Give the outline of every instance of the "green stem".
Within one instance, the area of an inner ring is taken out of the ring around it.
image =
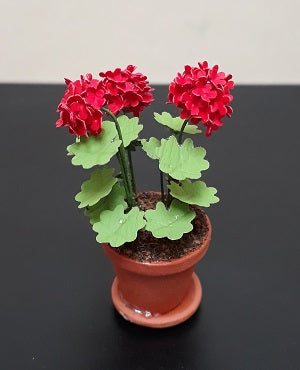
[[[159,169],[160,173],[160,179],[161,195],[161,200],[165,205],[165,196],[164,191],[163,176],[163,172],[160,170]]]
[[[123,181],[124,186],[126,194],[126,198],[129,199],[130,189],[129,191],[128,185],[126,180],[125,182],[126,176],[123,164],[123,162],[121,158],[119,151],[117,154],[117,158],[120,165],[120,170]]]
[[[113,120],[114,121],[119,138],[121,140],[121,144],[118,150],[119,155],[118,158],[120,165],[121,171],[123,171],[123,178],[125,190],[127,194],[127,198],[129,207],[130,207],[131,209],[134,204],[134,200],[133,196],[132,185],[129,180],[129,171],[127,159],[122,135],[120,127],[117,118],[109,109],[105,108],[101,108],[101,112],[102,111],[109,115]]]
[[[169,208],[171,204],[173,198],[170,192],[170,190],[168,187],[167,196],[167,208]],[[168,175],[168,178],[167,182],[169,186],[172,178],[169,176],[171,175]]]
[[[179,132],[178,138],[178,142],[180,146],[182,144],[182,140],[183,134],[185,128],[188,123],[188,119],[186,119],[183,123],[181,128]],[[171,194],[170,195],[170,190],[168,187],[167,200],[167,205],[168,209],[171,203],[173,198]],[[168,175],[168,182],[169,186],[172,179],[170,175]],[[176,137],[175,133],[173,131],[173,135]]]
[[[135,178],[134,172],[132,159],[131,150],[128,146],[127,148],[127,152],[129,161],[129,165],[131,174],[131,178],[132,186],[134,194],[137,194]]]
[[[188,122],[188,119],[186,119],[183,123],[181,129],[179,133],[178,142],[181,146],[182,143],[182,138],[184,130]]]

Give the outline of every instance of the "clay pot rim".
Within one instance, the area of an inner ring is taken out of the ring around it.
[[[203,258],[208,248],[211,238],[212,229],[209,217],[205,214],[208,229],[205,240],[199,247],[186,255],[181,257],[166,261],[156,262],[141,262],[118,253],[107,243],[102,243],[103,249],[110,259],[120,267],[130,271],[136,273],[144,275],[155,275],[160,276],[165,275],[169,275],[183,271],[193,266],[200,260]]]

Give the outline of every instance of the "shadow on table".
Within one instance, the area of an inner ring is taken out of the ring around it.
[[[208,352],[205,349],[205,332],[201,331],[201,307],[189,320],[175,327],[163,329],[156,329],[141,327],[124,320],[116,310],[112,309],[111,319],[114,323],[115,336],[119,336],[114,349],[116,356],[110,356],[110,360],[105,362],[109,369],[170,369],[174,370],[179,369],[200,369],[199,364],[197,364],[197,358],[201,357],[201,365],[208,367],[208,358],[204,358]],[[132,364],[127,366],[126,364]]]

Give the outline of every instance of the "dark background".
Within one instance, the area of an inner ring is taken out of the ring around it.
[[[234,114],[220,130],[207,139],[204,135],[194,137],[195,143],[205,146],[211,166],[202,176],[207,185],[218,187],[221,202],[206,210],[213,224],[212,243],[206,257],[197,267],[204,291],[201,308],[193,318],[175,328],[156,330],[138,327],[123,320],[113,309],[110,298],[110,288],[113,277],[112,267],[97,243],[88,221],[78,209],[74,197],[90,172],[71,165],[65,147],[74,140],[64,129],[55,129],[56,107],[64,91],[64,86],[47,85],[0,85],[1,147],[0,163],[1,167],[0,199],[1,209],[0,285],[1,289],[0,324],[0,370],[50,369],[63,370],[167,369],[274,370],[299,369],[299,241],[297,233],[299,226],[299,109],[300,87],[239,86],[235,89]],[[177,112],[169,105],[165,106],[167,87],[156,86],[155,97],[157,101],[141,115],[145,137],[165,135],[166,131],[153,120],[153,111]],[[134,156],[139,190],[159,189],[157,164],[140,152]]]

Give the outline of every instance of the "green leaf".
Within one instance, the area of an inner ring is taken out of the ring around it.
[[[173,130],[177,132],[179,132],[184,122],[184,120],[179,117],[173,117],[167,112],[163,112],[161,115],[157,113],[154,113],[154,117],[157,122],[162,124],[163,125],[167,126]],[[201,130],[198,129],[196,125],[193,125],[187,124],[183,132],[189,134],[194,134],[201,133]]]
[[[205,207],[209,207],[211,204],[219,202],[219,198],[215,195],[218,190],[213,187],[207,187],[205,183],[201,181],[192,182],[187,179],[180,184],[174,183],[176,182],[171,181],[171,183],[168,187],[170,190],[172,196],[186,203],[200,206]]]
[[[151,159],[157,159],[159,158],[156,153],[158,147],[159,148],[161,144],[161,143],[159,140],[153,137],[151,137],[148,141],[144,139],[141,140],[143,150],[144,150]]]
[[[137,231],[144,227],[146,222],[143,217],[145,212],[140,211],[138,207],[134,207],[126,214],[124,213],[124,209],[122,205],[118,205],[113,211],[109,211],[109,210],[102,212],[100,221],[95,223],[92,229],[98,233],[96,240],[100,243],[105,242],[109,243],[113,247],[118,247],[126,242],[130,242],[135,240],[137,236]]]
[[[209,165],[208,161],[204,159],[206,152],[204,148],[200,147],[194,148],[192,140],[190,138],[186,139],[182,145],[179,145],[175,137],[173,135],[168,139],[161,139],[161,146],[156,151],[156,153],[159,157],[159,167],[161,171],[166,173],[175,179],[180,180],[187,178],[197,179],[201,177],[201,171],[208,169]]]
[[[76,201],[80,202],[78,208],[83,208],[87,206],[91,206],[97,203],[101,199],[108,195],[111,191],[114,184],[118,181],[113,175],[114,169],[106,168],[101,170],[98,169],[93,171],[90,179],[84,182],[81,187],[81,192],[78,193],[75,198]]]
[[[166,209],[164,204],[162,202],[158,202],[155,210],[147,210],[145,213],[145,217],[147,221],[146,230],[151,231],[154,237],[158,238],[167,237],[168,239],[175,240],[180,239],[184,233],[190,232],[193,228],[191,222],[195,217],[195,212],[189,209],[189,206],[175,199],[173,200],[169,209]]]
[[[136,117],[129,119],[126,115],[122,115],[117,118],[119,123],[123,139],[124,147],[127,147],[132,141],[137,139],[138,137],[139,132],[143,129],[143,125],[138,125],[139,119]]]
[[[80,142],[77,142],[67,147],[68,155],[75,155],[72,159],[72,165],[81,165],[84,169],[88,169],[96,165],[103,165],[107,164],[110,160],[112,156],[116,154],[121,143],[118,136],[114,123],[107,121],[103,121],[102,126],[103,130],[101,134],[97,136],[91,136],[88,138],[82,138]]]
[[[85,210],[85,215],[89,217],[90,218],[90,222],[92,225],[100,220],[102,212],[108,210],[114,210],[115,207],[121,204],[122,205],[124,210],[127,208],[127,204],[124,199],[125,197],[125,192],[124,188],[120,186],[116,183],[113,187],[111,191],[107,196],[103,198],[94,205]]]

